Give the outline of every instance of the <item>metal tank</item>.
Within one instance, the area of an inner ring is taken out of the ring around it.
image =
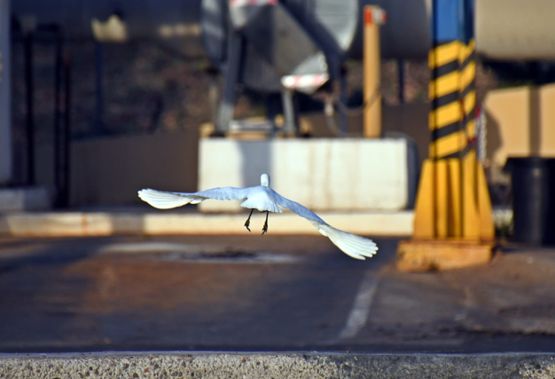
[[[555,60],[555,0],[536,0],[532,1],[512,0],[476,0],[475,34],[478,52],[482,55],[494,60]]]
[[[295,73],[296,69],[312,60],[317,67],[312,71],[331,71],[333,76],[352,47],[357,30],[361,6],[358,0],[346,0],[339,2],[335,0],[313,0],[253,1],[240,5],[240,1],[216,0],[202,0],[201,25],[206,50],[215,65],[221,68],[225,67],[229,54],[228,39],[230,32],[237,32],[241,34],[245,44],[242,56],[244,68],[240,75],[242,82],[251,88],[273,92],[279,90],[281,86],[280,80],[282,76]],[[321,63],[322,58],[329,67],[324,67]]]
[[[312,93],[331,80],[340,79],[343,74],[341,67],[354,43],[361,12],[361,3],[357,0],[340,1],[330,0],[202,0],[201,22],[206,51],[216,67],[223,72],[225,81],[216,119],[218,134],[225,134],[232,119],[236,88],[239,83],[257,91],[272,93],[282,93],[282,100],[285,117],[286,133],[294,134],[295,116],[292,92]]]

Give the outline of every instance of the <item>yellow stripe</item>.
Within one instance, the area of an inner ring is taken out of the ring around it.
[[[476,102],[476,93],[475,91],[471,91],[464,97],[463,101],[464,115],[467,115],[471,113],[474,109]]]
[[[439,46],[431,50],[428,57],[428,62],[429,68],[433,68],[438,67],[455,60],[459,59],[460,55],[460,48],[465,45],[459,41],[452,41],[452,42]]]
[[[480,229],[479,233],[481,240],[493,240],[495,235],[493,217],[493,215],[487,181],[485,175],[483,168],[479,163],[475,163],[476,167],[476,175],[477,197]]]
[[[418,192],[416,198],[414,216],[414,228],[413,237],[417,239],[430,239],[435,237],[435,226],[436,220],[435,213],[435,185],[436,181],[435,174],[435,168],[436,162],[426,159],[423,164],[421,176],[418,187]]]
[[[447,184],[448,174],[448,170],[447,161],[442,160],[435,163],[435,175],[436,179],[435,192],[436,196],[435,201],[436,216],[435,231],[436,237],[442,239],[448,237],[448,213],[450,204],[448,204],[449,196],[449,189]]]
[[[429,98],[430,100],[459,90],[460,86],[460,74],[457,70],[453,72],[430,82],[429,87]]]
[[[462,171],[460,159],[448,159],[447,162],[448,163],[449,183],[448,182],[450,196],[449,201],[449,236],[458,238],[462,236],[462,226],[461,191],[462,187],[461,183],[462,179],[461,177]]]
[[[474,119],[472,119],[468,121],[466,125],[466,131],[468,138],[474,138],[476,135],[476,124]]]
[[[462,91],[465,88],[474,81],[476,74],[476,65],[475,61],[472,61],[465,67],[461,73],[460,80],[460,87]]]
[[[465,131],[458,131],[460,132],[453,133],[432,142],[430,151],[433,157],[439,157],[458,152],[462,150],[466,145],[467,140]]]
[[[459,102],[453,102],[429,112],[429,124],[430,130],[436,129],[450,124],[458,121],[462,120],[462,114],[460,104]]]
[[[473,53],[475,49],[475,41],[471,39],[467,45],[461,43],[461,46],[459,52],[459,62],[461,62],[461,63]]]
[[[463,239],[474,240],[479,239],[480,222],[476,200],[477,191],[476,180],[476,154],[471,150],[463,159],[463,186],[462,190],[463,200]]]

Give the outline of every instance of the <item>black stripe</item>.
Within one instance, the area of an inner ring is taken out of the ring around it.
[[[462,109],[464,114],[463,117],[463,123],[466,125],[467,122],[476,117],[476,107],[479,105],[474,102],[474,104],[466,114],[464,111],[464,103],[462,102],[463,100],[461,99],[461,109]]]
[[[475,111],[476,107],[473,107],[470,111],[470,112],[464,115],[462,122],[462,124],[466,126],[468,122],[475,118]]]
[[[435,160],[442,160],[456,158],[461,158],[465,156],[468,152],[468,147],[467,145],[464,149],[450,154],[435,158],[437,159]]]
[[[447,75],[460,69],[460,65],[458,59],[454,58],[456,59],[449,62],[438,67],[432,68],[431,72],[431,76],[432,80],[434,80],[441,77],[445,75]]]
[[[473,144],[469,143],[462,150],[452,153],[439,157],[434,158],[437,160],[456,158],[462,158],[466,156],[474,147]]]
[[[476,88],[475,78],[460,92],[461,94],[461,98],[464,99],[468,93],[475,90]]]
[[[440,139],[449,135],[460,131],[463,130],[463,125],[460,121],[457,121],[447,125],[440,128],[434,129],[431,132],[431,142],[434,142]]]
[[[450,93],[431,100],[431,106],[433,110],[449,104],[456,101],[464,101],[464,99],[468,94],[476,89],[475,81],[472,81],[469,85],[460,92],[456,91]]]
[[[455,91],[450,93],[431,100],[431,105],[433,110],[437,110],[436,109],[449,104],[453,102],[457,102],[460,101],[460,95],[459,91]]]
[[[438,160],[456,158],[461,158],[465,157],[468,153],[476,149],[476,139],[473,139],[468,141],[465,147],[461,150],[440,157],[436,157],[433,159]]]
[[[462,71],[468,64],[476,59],[476,51],[474,50],[462,61],[460,66]]]
[[[474,111],[475,107],[471,112],[464,116],[462,120],[459,120],[441,127],[431,130],[431,141],[434,142],[444,137],[462,130],[466,128],[468,123],[475,118]]]
[[[476,116],[476,111],[477,105],[475,104],[470,110],[469,112],[463,115],[462,123],[466,126],[466,125],[470,120],[475,118]]]

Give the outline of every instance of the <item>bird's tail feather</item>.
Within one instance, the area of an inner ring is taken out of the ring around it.
[[[174,208],[185,205],[191,203],[196,204],[202,201],[202,198],[191,197],[185,196],[181,194],[170,192],[156,190],[150,189],[143,189],[138,192],[138,197],[152,206],[159,209],[169,209]]]
[[[371,257],[377,253],[378,247],[372,240],[340,230],[326,224],[327,225],[318,225],[318,229],[320,233],[327,237],[341,250],[346,254],[355,259],[364,260]]]

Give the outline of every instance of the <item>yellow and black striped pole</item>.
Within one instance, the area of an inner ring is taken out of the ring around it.
[[[488,241],[494,239],[494,231],[490,199],[483,169],[477,159],[475,146],[476,136],[476,110],[477,104],[475,84],[476,70],[475,42],[472,36],[472,0],[434,0],[432,23],[433,47],[429,54],[429,66],[431,73],[429,88],[429,98],[431,105],[429,116],[429,129],[431,136],[428,159],[424,162],[415,208],[414,240]]]

